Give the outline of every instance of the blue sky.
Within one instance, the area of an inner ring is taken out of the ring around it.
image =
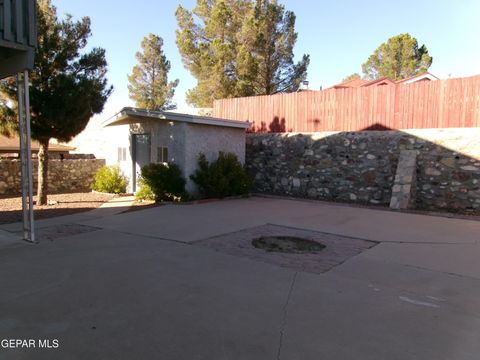
[[[480,74],[480,48],[478,38],[480,31],[480,0],[379,1],[367,0],[362,1],[346,0],[279,0],[289,10],[294,11],[297,17],[296,28],[298,35],[295,54],[299,59],[303,53],[309,53],[311,60],[308,75],[311,90],[334,85],[347,75],[361,71],[361,65],[376,48],[390,37],[407,32],[416,37],[420,45],[425,43],[434,61],[429,71],[442,78],[470,76]],[[52,0],[61,18],[66,12],[77,18],[89,16],[92,22],[92,35],[88,46],[99,46],[106,49],[109,66],[108,79],[115,89],[101,116],[104,120],[123,107],[134,105],[128,97],[127,77],[135,63],[135,52],[139,50],[141,39],[149,33],[155,33],[164,39],[164,51],[172,66],[169,77],[181,79],[175,97],[179,111],[186,111],[185,92],[196,84],[195,80],[183,66],[175,42],[176,21],[174,13],[178,3],[191,10],[195,6],[196,0],[137,0],[133,2],[122,0],[84,0],[80,1]]]

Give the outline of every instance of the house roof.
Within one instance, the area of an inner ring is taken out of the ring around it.
[[[355,79],[349,80],[340,84],[335,85],[332,87],[336,89],[347,88],[354,88],[367,87],[377,85],[394,84],[394,81],[391,80],[387,77],[383,77],[381,78],[373,80],[357,79]]]
[[[155,111],[129,107],[126,107],[122,109],[115,115],[103,123],[104,126],[112,126],[132,124],[141,122],[144,120],[159,120],[197,124],[225,127],[239,128],[246,129],[252,125],[247,122],[234,120],[230,120],[210,117],[193,115],[173,112],[161,111]]]
[[[333,88],[357,88],[363,86],[364,84],[369,82],[368,80],[358,79],[352,79],[350,80],[349,80],[339,84],[333,86]]]
[[[362,85],[362,87],[367,87],[375,85],[387,85],[394,84],[395,82],[387,77],[381,77],[381,78],[369,81]]]
[[[397,81],[397,83],[411,83],[424,80],[428,80],[432,81],[435,80],[439,80],[439,78],[428,72],[424,72],[424,73],[419,74]]]
[[[377,85],[384,85],[389,84],[387,85],[398,83],[411,83],[424,80],[438,80],[440,79],[428,72],[423,72],[425,73],[415,75],[408,78],[403,79],[396,82],[387,77],[383,77],[375,80],[354,79],[343,82],[332,87],[338,89],[343,88],[352,88],[367,87]]]
[[[0,135],[0,153],[19,152],[20,150],[20,143],[18,137],[14,137],[10,138]],[[50,143],[48,151],[51,152],[56,152],[67,153],[70,151],[75,150],[75,148],[69,146],[58,144]],[[40,146],[38,142],[32,139],[31,144],[31,152],[38,152]]]

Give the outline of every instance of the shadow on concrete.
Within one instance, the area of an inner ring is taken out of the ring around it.
[[[131,201],[125,201],[125,205],[122,205],[117,199],[115,208],[105,207],[101,206],[108,206],[108,201],[63,201],[59,204],[51,205],[47,205],[39,207],[34,206],[34,217],[35,221],[60,217],[78,214],[88,214],[93,211],[95,212],[91,213],[99,217],[120,213],[133,210]],[[21,207],[13,210],[2,210],[0,214],[0,225],[18,223],[22,221],[22,212]],[[144,208],[141,206],[135,206],[135,208],[139,210]],[[65,203],[69,207],[62,207]],[[0,201],[7,199],[3,197]]]

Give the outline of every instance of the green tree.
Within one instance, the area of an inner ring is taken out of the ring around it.
[[[168,73],[171,67],[170,63],[166,58],[162,50],[163,44],[163,39],[156,35],[150,34],[141,41],[142,52],[137,52],[136,57],[138,64],[133,67],[132,74],[127,77],[129,82],[128,89],[130,94],[130,98],[135,101],[137,107],[153,110],[168,110],[175,109],[176,105],[172,101],[175,89],[178,86],[179,80],[168,82]]]
[[[389,39],[386,43],[381,44],[362,66],[363,73],[367,79],[377,79],[383,77],[387,77],[394,80],[399,80],[421,73],[426,72],[432,63],[432,58],[429,54],[425,44],[419,47],[417,40],[407,33],[398,35]]]
[[[293,64],[293,48],[298,35],[294,31],[295,15],[273,0],[197,0],[197,4],[191,12],[181,6],[177,8],[176,14],[178,26],[177,33],[177,44],[185,66],[197,80],[197,86],[187,92],[187,101],[197,106],[210,107],[214,99],[293,91],[297,90],[301,82],[305,79],[309,58],[305,54],[299,63]]]
[[[351,74],[342,79],[342,83],[352,80],[358,79],[362,79],[361,78],[360,74],[356,73],[352,73],[354,74]]]
[[[256,0],[244,21],[240,35],[240,46],[237,58],[239,81],[238,85],[240,92],[246,95],[267,95],[284,92],[290,92],[298,90],[302,81],[306,79],[309,62],[309,55],[303,55],[302,60],[295,64],[293,60],[293,49],[298,36],[295,30],[295,24],[296,18],[293,12],[285,10],[284,6],[270,0]]]
[[[48,150],[49,140],[54,138],[60,141],[68,141],[83,130],[92,116],[102,111],[103,107],[113,88],[108,86],[106,77],[107,65],[105,57],[105,50],[101,48],[94,48],[88,52],[83,51],[91,34],[90,27],[90,20],[87,16],[76,22],[68,14],[64,20],[57,19],[56,9],[49,0],[39,0],[37,4],[38,8],[38,47],[36,51],[34,68],[30,76],[31,134],[34,139],[38,140],[40,144],[39,153],[37,204],[42,205],[47,203]],[[11,78],[1,84],[1,92],[10,100],[2,105],[14,104],[14,106],[3,110],[3,114],[16,112],[16,82]],[[14,117],[6,116],[1,119],[4,129],[10,127]]]
[[[187,92],[187,102],[200,107],[210,107],[214,99],[231,97],[237,95],[235,91],[237,79],[235,62],[238,45],[237,35],[242,26],[242,21],[250,4],[249,0],[197,0],[197,4],[191,12],[179,5],[176,11],[176,15],[178,26],[176,33],[176,42],[184,65],[197,80],[197,86]],[[194,21],[194,16],[198,19],[198,23]]]

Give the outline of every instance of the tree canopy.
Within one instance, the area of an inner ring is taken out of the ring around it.
[[[203,107],[211,106],[214,99],[295,91],[306,77],[309,60],[308,55],[304,55],[301,61],[295,64],[293,50],[297,37],[295,30],[295,15],[273,0],[197,0],[197,4],[191,12],[179,5],[176,12],[178,26],[177,33],[177,44],[185,66],[197,80],[197,86],[187,92],[187,101],[192,104]]]
[[[176,86],[178,86],[179,80],[168,82],[168,73],[171,67],[170,63],[164,54],[163,49],[163,39],[155,34],[150,34],[141,41],[142,52],[137,52],[136,57],[138,64],[133,67],[132,74],[128,76],[130,98],[135,101],[137,107],[153,110],[169,110],[177,108],[172,100]]]
[[[368,79],[377,79],[383,77],[387,77],[393,80],[399,80],[421,73],[426,72],[432,63],[432,58],[429,54],[426,45],[419,46],[416,39],[405,33],[390,38],[386,43],[382,43],[374,52],[362,66],[364,77]]]
[[[34,68],[30,74],[31,136],[40,142],[39,163],[38,204],[46,204],[48,163],[48,145],[51,138],[67,142],[84,129],[93,115],[101,112],[106,101],[113,89],[107,85],[106,73],[107,69],[107,63],[105,57],[105,50],[101,48],[94,48],[87,52],[83,51],[91,34],[89,17],[85,17],[78,21],[74,21],[72,17],[68,15],[62,21],[57,18],[56,9],[49,0],[39,0],[37,4],[38,8],[38,45],[35,56]],[[2,95],[9,101],[3,101],[1,113],[9,115],[15,113],[17,104],[15,79],[11,78],[2,82],[0,89]],[[15,128],[12,122],[17,121],[15,116],[3,116],[0,120],[3,129]]]

